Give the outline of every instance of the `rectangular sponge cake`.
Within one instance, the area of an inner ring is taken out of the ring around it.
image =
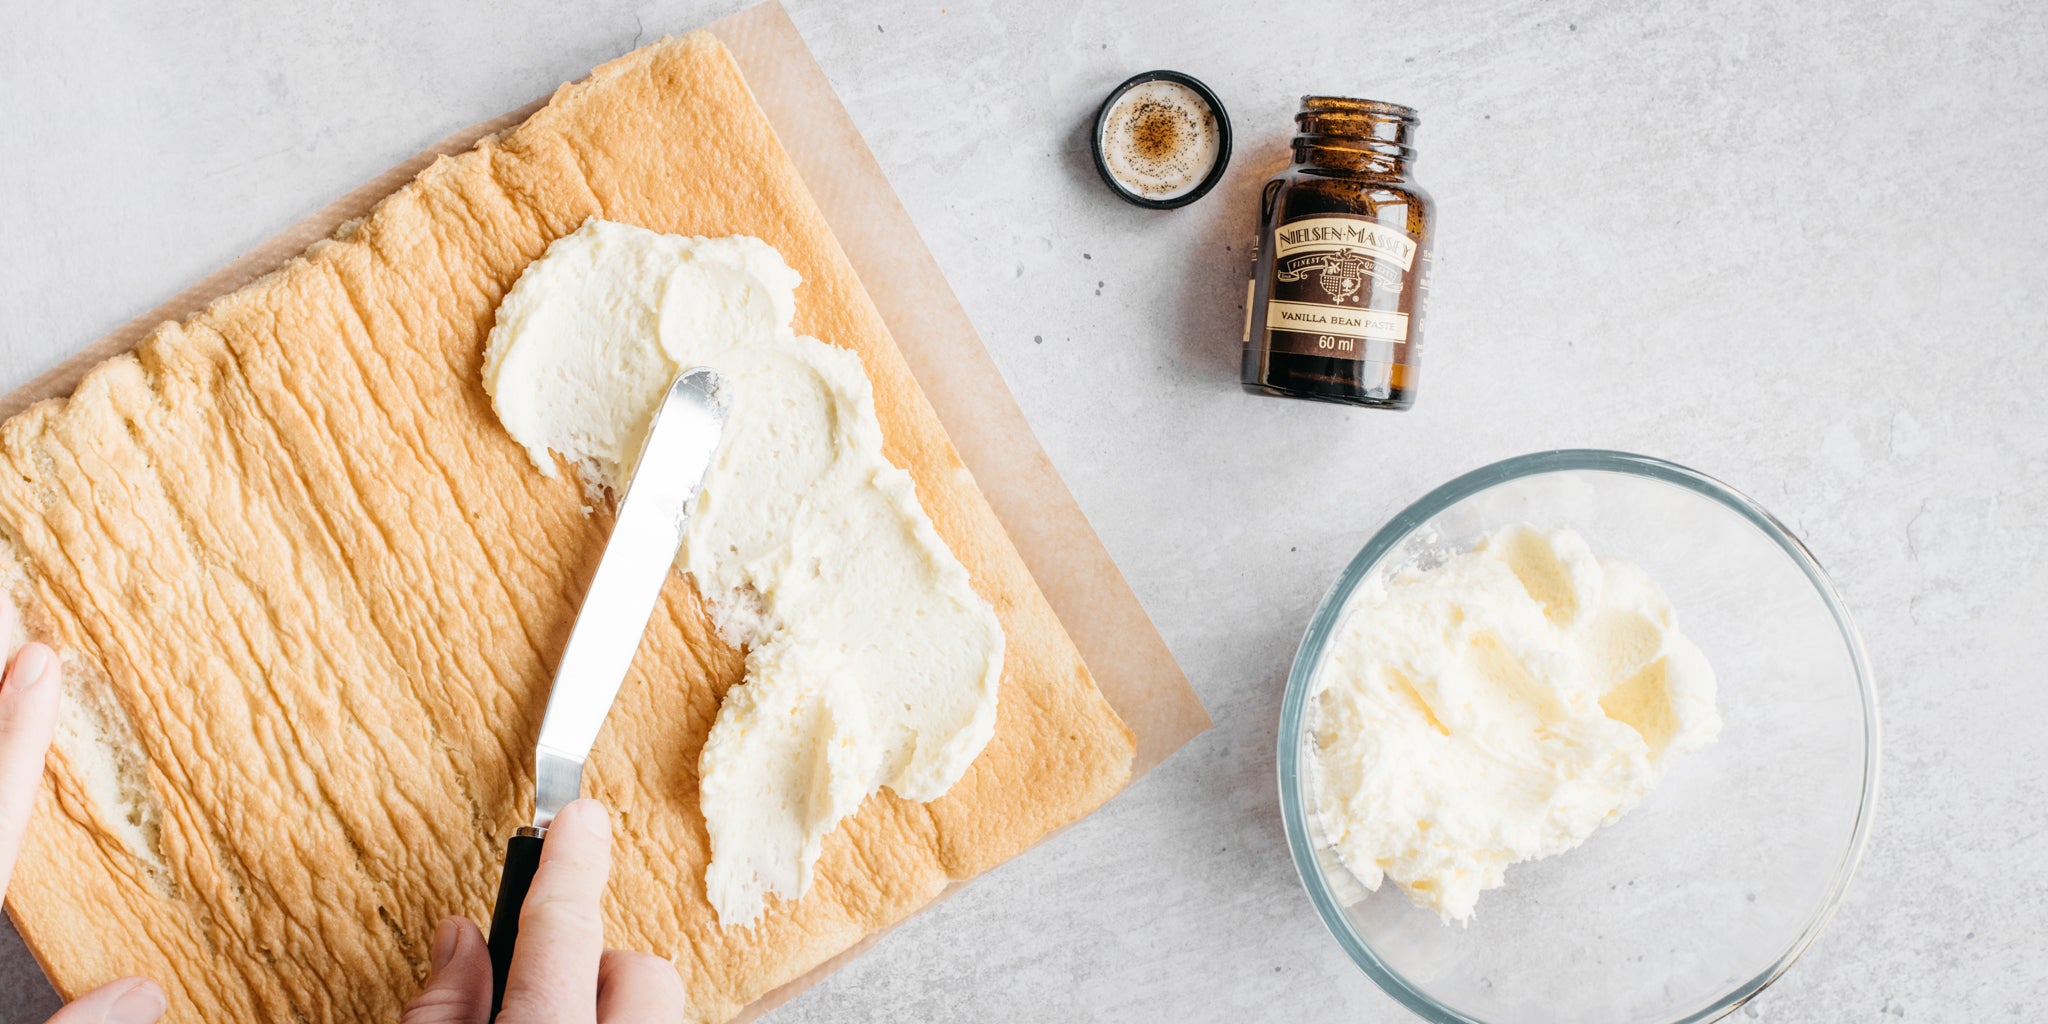
[[[488,915],[505,837],[531,813],[531,756],[554,667],[611,523],[573,478],[543,478],[497,424],[480,383],[480,360],[497,301],[548,244],[594,215],[684,235],[756,234],[801,272],[796,329],[859,352],[872,379],[890,460],[908,470],[935,525],[1000,616],[1009,646],[995,738],[957,787],[927,806],[879,793],[828,839],[813,891],[745,928],[720,929],[703,891],[708,848],[698,803],[697,757],[725,689],[741,678],[741,654],[720,641],[686,579],[672,576],[585,775],[585,791],[612,807],[617,850],[605,909],[608,944],[672,958],[688,986],[691,1019],[715,1022],[1101,804],[1128,779],[1133,745],[965,468],[729,55],[703,33],[663,41],[603,66],[517,128],[436,164],[331,240],[93,370],[70,398],[43,402],[0,426],[0,581],[34,635],[66,651],[68,699],[45,790],[8,898],[20,931],[66,997],[127,973],[159,978],[178,1022],[394,1020],[423,977],[434,924],[446,914]]]

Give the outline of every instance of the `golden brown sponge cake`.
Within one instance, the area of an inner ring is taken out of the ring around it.
[[[530,814],[530,758],[555,664],[611,522],[574,479],[540,476],[493,417],[479,374],[494,308],[529,261],[592,215],[683,234],[761,236],[802,273],[796,329],[858,352],[873,384],[889,460],[908,470],[936,527],[998,614],[1009,642],[995,737],[964,779],[931,805],[875,795],[827,841],[815,888],[745,928],[721,929],[704,897],[705,825],[698,808],[697,759],[724,690],[741,678],[741,653],[721,642],[685,578],[672,576],[585,775],[586,790],[613,808],[618,850],[606,907],[608,944],[672,957],[687,984],[695,1020],[716,1021],[1099,805],[1127,780],[1134,746],[958,456],[732,60],[710,35],[668,39],[605,65],[516,128],[436,164],[332,239],[93,370],[69,398],[42,402],[0,426],[0,583],[35,635],[65,650],[69,699],[46,787],[8,898],[19,929],[67,997],[125,973],[163,981],[177,1022],[390,1020],[417,987],[438,918],[488,913],[505,835]]]

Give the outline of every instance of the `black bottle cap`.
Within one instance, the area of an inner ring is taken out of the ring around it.
[[[1141,207],[1170,210],[1190,204],[1207,194],[1224,175],[1232,151],[1231,123],[1221,102],[1207,86],[1191,76],[1168,70],[1153,70],[1128,78],[1107,95],[1095,117],[1091,143],[1096,170],[1118,197]]]

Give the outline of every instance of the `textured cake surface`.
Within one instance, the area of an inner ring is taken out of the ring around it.
[[[703,894],[706,845],[695,767],[723,691],[741,677],[741,653],[721,641],[685,579],[672,577],[585,775],[585,790],[613,807],[617,850],[606,910],[608,943],[673,958],[689,989],[693,1019],[715,1021],[1102,803],[1127,779],[1133,745],[966,471],[730,58],[707,34],[662,41],[600,68],[518,128],[435,165],[336,238],[94,370],[69,399],[44,402],[0,426],[0,581],[35,635],[66,649],[69,700],[46,790],[8,898],[21,931],[66,996],[132,972],[164,982],[176,1021],[391,1020],[422,977],[434,922],[450,913],[486,916],[506,833],[530,814],[530,760],[553,668],[610,525],[572,477],[543,478],[493,418],[479,372],[495,305],[530,260],[592,215],[688,235],[754,234],[772,243],[803,276],[795,328],[859,352],[873,385],[889,459],[909,472],[934,525],[998,613],[1010,643],[995,738],[958,786],[928,806],[877,794],[826,843],[815,888],[800,902],[772,902],[756,926],[721,930]]]

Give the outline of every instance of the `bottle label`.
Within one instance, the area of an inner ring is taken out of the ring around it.
[[[1285,222],[1274,230],[1272,276],[1261,322],[1270,351],[1342,359],[1392,361],[1398,356],[1394,346],[1410,343],[1410,322],[1417,296],[1410,280],[1418,255],[1418,242],[1407,233],[1365,217],[1341,214],[1323,214]]]

